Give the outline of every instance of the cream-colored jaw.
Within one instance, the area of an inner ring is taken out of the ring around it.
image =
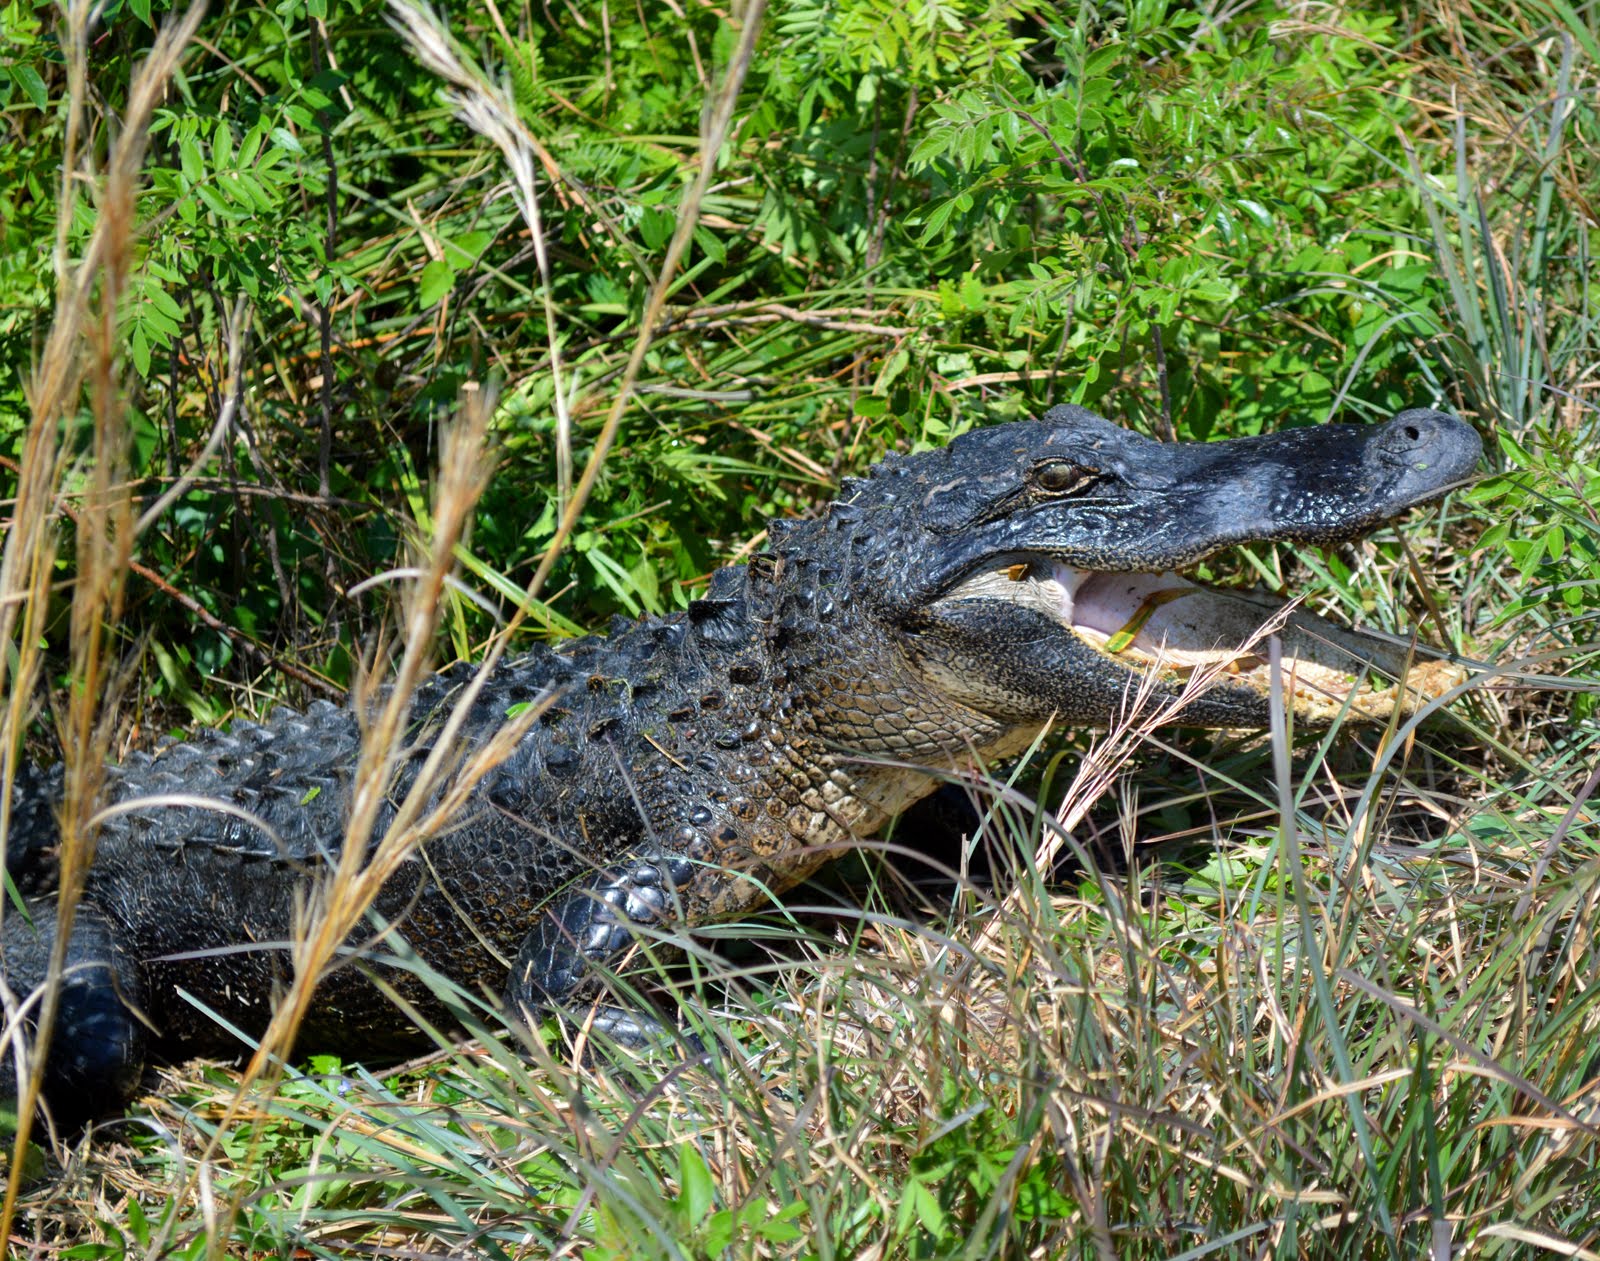
[[[1058,563],[1037,561],[976,573],[950,592],[946,599],[998,599],[1041,611],[1072,631],[1081,642],[1132,672],[1151,672],[1179,686],[1198,672],[1216,670],[1221,682],[1270,695],[1272,688],[1268,638],[1276,634],[1281,644],[1282,685],[1300,717],[1328,722],[1345,710],[1367,719],[1385,720],[1398,705],[1405,713],[1465,680],[1463,667],[1367,633],[1350,630],[1266,595],[1206,588],[1172,573],[1104,573],[1076,570]]]

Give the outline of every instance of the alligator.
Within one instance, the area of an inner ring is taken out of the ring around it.
[[[453,739],[474,750],[532,705],[539,715],[380,890],[370,925],[345,944],[355,962],[322,978],[296,1046],[334,1048],[351,1058],[401,1057],[417,1045],[417,1023],[396,1013],[395,993],[424,1021],[448,1025],[460,1013],[397,961],[391,935],[468,994],[502,995],[511,1020],[589,1014],[624,1039],[647,1025],[606,995],[604,983],[643,935],[734,918],[805,879],[853,838],[868,836],[936,786],[940,772],[1018,755],[1050,724],[1110,724],[1141,702],[1186,725],[1264,729],[1286,697],[1298,723],[1383,719],[1447,688],[1448,662],[1415,665],[1409,651],[1255,594],[1215,590],[1178,575],[1221,548],[1254,541],[1330,545],[1361,536],[1467,479],[1482,454],[1475,430],[1447,413],[1411,409],[1380,425],[1320,425],[1212,443],[1160,443],[1065,405],[1042,417],[974,430],[935,451],[887,458],[810,519],[771,522],[765,549],[744,565],[721,568],[685,610],[504,660],[463,700],[467,667],[450,667],[420,685],[371,836],[346,836],[363,723],[356,709],[323,703],[200,734],[107,768],[104,820],[75,921],[44,1081],[45,1102],[60,1115],[98,1116],[124,1107],[150,1058],[239,1054],[237,1034],[260,1035],[290,970],[286,944],[307,888],[346,846],[381,838],[454,705],[467,708]],[[0,929],[5,984],[24,997],[43,982],[56,917],[58,768],[24,767],[13,790],[6,872],[27,913],[9,910]],[[1270,621],[1281,647],[1275,674],[1257,634]]]

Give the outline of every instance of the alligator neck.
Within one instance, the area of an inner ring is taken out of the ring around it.
[[[1006,725],[933,689],[909,661],[898,629],[864,606],[857,592],[895,581],[896,556],[847,503],[841,501],[816,521],[772,524],[773,550],[754,559],[748,568],[746,608],[753,623],[765,628],[775,668],[786,682],[792,703],[829,747],[845,755],[937,766],[950,765],[1013,735]]]

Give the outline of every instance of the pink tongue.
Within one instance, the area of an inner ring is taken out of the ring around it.
[[[1092,573],[1078,586],[1074,598],[1072,618],[1075,625],[1094,630],[1109,637],[1128,627],[1147,599],[1159,592],[1193,590],[1193,585],[1173,573],[1108,574]],[[1134,641],[1143,645],[1141,636]]]

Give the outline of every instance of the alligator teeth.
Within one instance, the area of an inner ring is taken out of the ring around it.
[[[1091,576],[1088,572],[1071,568],[1055,560],[1052,564],[1051,582],[1061,590],[1056,614],[1064,625],[1070,626],[1074,623],[1076,599],[1079,587]]]

